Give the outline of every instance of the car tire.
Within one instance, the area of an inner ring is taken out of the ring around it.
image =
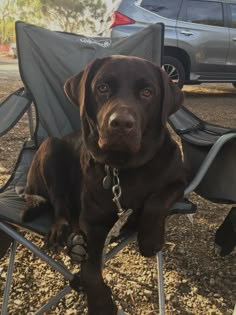
[[[234,87],[235,89],[236,87],[236,82],[232,82],[232,84]]]
[[[169,56],[164,56],[163,59],[162,65],[162,69],[165,70],[172,80],[172,81],[178,85],[181,90],[185,82],[185,71],[183,66],[181,62],[176,58]]]

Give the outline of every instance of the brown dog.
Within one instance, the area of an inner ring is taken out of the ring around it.
[[[118,218],[119,204],[113,202],[112,184],[113,180],[122,190],[119,202],[124,209],[132,208],[133,212],[128,223],[136,226],[138,234],[138,242],[141,254],[148,257],[155,255],[162,247],[164,243],[165,219],[172,204],[183,196],[186,180],[179,149],[171,138],[166,125],[169,116],[180,108],[183,100],[182,92],[171,81],[165,72],[157,66],[143,59],[135,57],[114,56],[95,60],[88,65],[85,70],[71,78],[65,83],[65,92],[70,100],[80,109],[82,128],[82,140],[76,133],[61,139],[50,138],[43,143],[37,153],[29,173],[26,190],[26,199],[30,208],[34,207],[36,199],[37,210],[45,201],[54,212],[54,224],[49,235],[49,242],[61,242],[74,218],[79,216],[79,228],[86,237],[88,258],[82,262],[81,269],[82,283],[88,297],[89,315],[117,315],[117,308],[112,300],[110,290],[102,279],[101,268],[102,253],[105,240],[109,231]],[[31,211],[26,211],[24,217],[32,217]]]

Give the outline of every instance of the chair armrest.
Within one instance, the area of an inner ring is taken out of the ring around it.
[[[0,137],[7,133],[19,120],[30,106],[32,102],[32,100],[29,95],[25,92],[24,88],[21,88],[13,93],[4,100],[0,105]]]
[[[169,211],[169,216],[176,214],[185,214],[183,215],[194,214],[196,212],[197,206],[193,203],[187,199],[183,199],[179,201],[178,201],[173,205]]]
[[[203,161],[198,171],[195,176],[189,184],[185,190],[184,194],[185,198],[187,195],[195,190],[202,180],[213,162],[218,153],[223,146],[224,144],[233,139],[236,139],[236,132],[232,132],[223,135],[217,140],[211,148],[210,150]]]

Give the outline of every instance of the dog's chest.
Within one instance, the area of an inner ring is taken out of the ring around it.
[[[147,171],[127,170],[116,170],[114,173],[114,169],[110,168],[108,171],[105,167],[98,166],[100,167],[95,166],[95,167],[89,170],[86,182],[86,185],[92,197],[100,207],[104,207],[106,208],[113,209],[113,211],[117,211],[117,208],[120,202],[121,207],[125,209],[132,208],[135,212],[144,207],[144,203],[148,196],[152,194],[153,188],[158,189],[157,185],[156,176]],[[118,203],[115,201],[118,196]]]
[[[131,171],[132,172],[125,172],[125,171],[120,173],[120,185],[122,189],[122,194],[120,199],[122,203],[123,203],[125,207],[130,208],[130,207],[134,210],[139,209],[144,207],[144,205],[145,201],[150,194],[152,194],[155,180],[155,176],[151,177],[147,173]]]

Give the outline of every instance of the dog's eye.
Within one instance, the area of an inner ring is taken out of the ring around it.
[[[97,86],[97,89],[99,93],[104,94],[108,93],[110,90],[109,85],[107,84],[101,84]]]
[[[141,95],[141,96],[147,98],[151,97],[153,93],[151,89],[147,88],[143,89],[142,88]]]

